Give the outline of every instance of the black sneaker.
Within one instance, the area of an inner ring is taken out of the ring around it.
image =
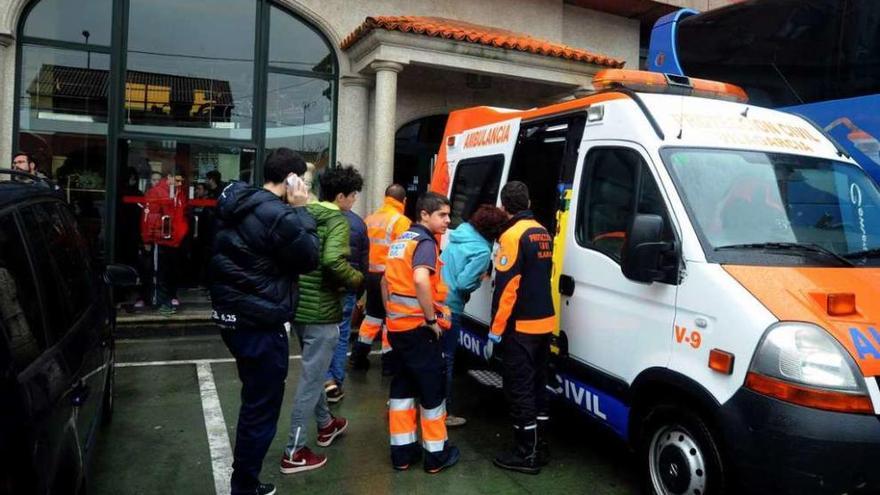
[[[335,387],[327,391],[326,390],[327,401],[330,403],[338,403],[344,396],[344,392],[341,386],[337,385]]]
[[[257,490],[257,495],[274,495],[276,492],[276,487],[272,484],[259,484]]]
[[[535,475],[540,473],[540,468],[537,464],[534,455],[530,458],[523,457],[515,447],[513,450],[503,452],[495,457],[493,464],[500,468],[527,474],[531,474]]]

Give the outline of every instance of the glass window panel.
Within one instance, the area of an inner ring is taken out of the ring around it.
[[[450,215],[451,219],[450,227],[454,229],[469,219],[472,213],[482,204],[496,205],[504,159],[502,154],[488,157],[474,158],[461,161],[457,166],[450,196],[452,206]]]
[[[334,72],[334,54],[324,38],[310,27],[295,17],[281,9],[273,6],[271,9],[270,28],[269,65],[297,70],[330,73]]]
[[[332,83],[327,80],[270,73],[268,79],[267,98],[266,149],[287,147],[297,151],[309,162],[314,163],[319,171],[324,167],[330,155],[333,107],[332,98],[333,94]]]
[[[116,238],[116,259],[135,267],[145,285],[138,297],[151,302],[156,297],[153,273],[162,273],[172,262],[176,267],[173,282],[179,287],[191,287],[204,284],[213,235],[215,201],[221,190],[231,179],[252,182],[255,149],[230,146],[200,145],[169,139],[160,141],[129,140],[124,143],[119,164],[120,189],[115,232]],[[165,237],[179,243],[170,260],[164,256],[154,259],[151,245]],[[209,183],[208,176],[212,171],[220,172],[220,183],[215,187]],[[147,203],[146,196],[156,203],[149,214],[143,208]],[[161,219],[164,215],[184,221],[171,221],[163,228]],[[162,205],[156,198],[176,198]],[[182,197],[176,193],[183,187]],[[174,230],[181,228],[186,230],[182,233]]]
[[[19,129],[43,132],[76,132],[98,134],[107,134],[107,124],[110,56],[104,54],[58,49],[24,44],[22,51],[22,62],[19,91]]]
[[[27,255],[20,233],[13,216],[8,214],[0,219],[0,320],[5,329],[10,346],[11,357],[18,370],[23,369],[36,358],[46,345],[37,290]]]
[[[28,15],[24,29],[24,36],[37,37],[70,42],[109,46],[111,42],[112,10],[112,0],[40,0]]]
[[[64,133],[46,133],[28,132],[23,130],[19,135],[18,148],[27,151],[32,154],[38,170],[46,174],[57,183],[74,212],[81,232],[85,238],[93,256],[103,257],[104,249],[104,230],[106,179],[106,159],[107,143],[106,136]]]
[[[127,68],[124,106],[126,129],[137,131],[250,140],[253,114],[255,21],[257,3],[252,0],[132,0],[130,8]]]

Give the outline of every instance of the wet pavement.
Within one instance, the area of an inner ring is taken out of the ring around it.
[[[300,363],[293,357],[278,432],[263,465],[262,480],[276,484],[279,494],[309,493],[356,494],[404,493],[409,494],[581,494],[612,495],[638,493],[637,475],[632,456],[616,438],[563,407],[555,412],[551,434],[552,462],[538,477],[495,469],[491,461],[497,451],[510,441],[509,423],[502,393],[479,385],[465,374],[457,375],[451,413],[468,418],[467,426],[449,430],[450,440],[462,449],[462,459],[453,469],[431,476],[418,469],[402,472],[393,471],[389,461],[386,413],[388,378],[380,377],[379,356],[371,356],[374,365],[369,372],[353,372],[347,376],[344,399],[332,407],[334,414],[349,419],[349,430],[327,449],[311,447],[328,456],[328,465],[319,470],[295,475],[281,475],[277,467],[286,440],[290,410]],[[176,493],[199,494],[228,493],[227,476],[238,414],[240,385],[233,360],[218,336],[122,340],[118,341],[114,421],[100,432],[92,472],[91,494],[119,493],[134,494]],[[300,353],[299,345],[291,344],[292,357]]]

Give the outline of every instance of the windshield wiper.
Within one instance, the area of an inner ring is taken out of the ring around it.
[[[866,250],[853,252],[842,255],[843,258],[848,259],[868,258],[878,256],[880,256],[880,248],[874,248],[872,249],[868,249]]]
[[[779,250],[785,250],[816,253],[834,259],[846,266],[854,266],[854,264],[847,258],[819,245],[809,243],[777,242],[768,242],[764,243],[752,243],[728,245],[715,248],[715,251],[733,249],[756,249]]]

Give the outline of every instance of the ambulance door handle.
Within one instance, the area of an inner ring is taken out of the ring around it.
[[[559,293],[565,296],[572,296],[574,292],[575,288],[575,282],[574,278],[566,274],[562,274],[559,279],[558,288]]]

